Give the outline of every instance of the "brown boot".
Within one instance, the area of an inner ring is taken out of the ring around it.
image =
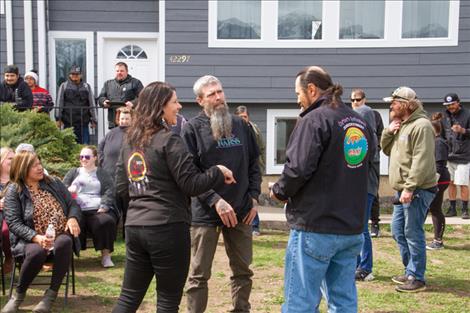
[[[51,312],[51,309],[54,302],[57,297],[58,292],[54,291],[50,289],[47,289],[42,300],[35,306],[32,312],[35,313],[47,313]]]
[[[1,311],[1,313],[15,313],[17,312],[20,305],[24,300],[26,295],[26,292],[22,293],[19,293],[15,292]]]

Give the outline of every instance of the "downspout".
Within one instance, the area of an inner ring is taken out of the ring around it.
[[[24,18],[24,34],[25,56],[25,72],[29,71],[34,68],[34,62],[33,55],[34,57],[33,36],[33,25],[32,6],[32,2],[29,0],[23,0]]]
[[[48,87],[47,59],[46,52],[47,52],[46,43],[46,5],[45,0],[37,0],[37,20],[38,26],[37,24],[38,34],[38,62],[39,80],[38,84],[43,87],[47,89]]]
[[[5,12],[6,30],[6,34],[7,56],[7,63],[10,64],[14,64],[14,56],[13,35],[13,28],[12,7],[12,1],[10,0],[5,0]]]
[[[158,79],[161,81],[165,81],[165,69],[166,63],[165,40],[165,7],[166,5],[165,0],[160,0],[159,3],[159,26],[158,49],[158,63],[159,67],[158,71],[159,77]]]

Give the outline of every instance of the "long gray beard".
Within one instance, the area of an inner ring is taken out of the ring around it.
[[[224,106],[219,107],[215,109],[211,113],[210,118],[210,122],[213,135],[214,139],[217,141],[223,138],[230,138],[232,134],[232,119],[229,110],[228,105],[224,103]]]

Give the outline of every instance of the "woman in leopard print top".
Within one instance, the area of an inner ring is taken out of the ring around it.
[[[23,259],[19,280],[15,295],[11,298],[1,312],[16,312],[25,297],[27,289],[42,267],[46,260],[53,254],[53,272],[50,285],[40,303],[34,308],[32,312],[49,312],[64,277],[70,264],[73,242],[72,236],[76,237],[80,234],[79,221],[81,216],[80,210],[68,191],[60,180],[45,175],[40,160],[36,154],[29,152],[21,152],[14,157],[11,166],[11,183],[7,186],[5,195],[6,219],[11,235],[12,252],[14,257]],[[56,230],[56,235],[55,239],[46,238],[45,233],[48,224],[53,224]],[[50,253],[50,248],[54,248],[54,254]]]

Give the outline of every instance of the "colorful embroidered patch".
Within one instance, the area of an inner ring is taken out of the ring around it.
[[[363,161],[367,154],[368,148],[368,142],[362,130],[357,127],[348,127],[344,140],[344,151],[345,159],[349,166],[355,167],[359,165]]]

